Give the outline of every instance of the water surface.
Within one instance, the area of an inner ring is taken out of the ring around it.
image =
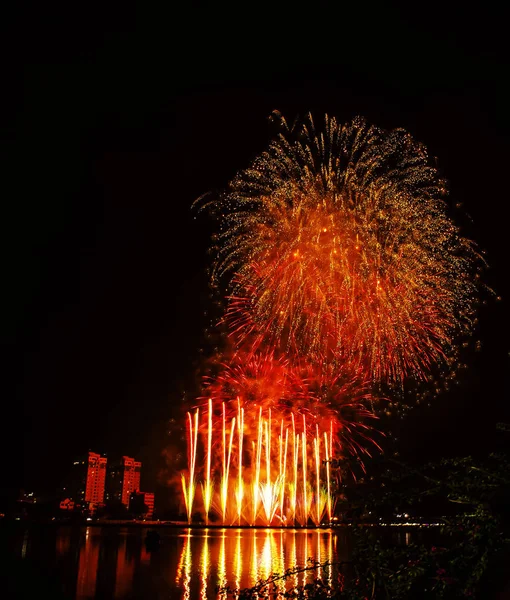
[[[7,550],[10,558],[6,564],[10,591],[9,598],[93,599],[183,599],[190,600],[219,598],[215,587],[228,585],[239,588],[249,587],[276,572],[280,573],[289,568],[306,565],[307,559],[326,561],[347,560],[350,549],[346,529],[229,529],[158,528],[162,544],[155,550],[149,551],[144,542],[148,529],[137,527],[63,527],[20,527],[15,531],[0,531],[2,550]],[[301,573],[291,578],[290,583],[296,585],[305,582],[309,574]]]

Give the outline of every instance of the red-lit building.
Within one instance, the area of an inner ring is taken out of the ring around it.
[[[122,489],[122,496],[121,500],[123,504],[128,505],[131,493],[141,490],[140,489],[141,462],[136,461],[132,458],[125,456],[122,457],[124,468],[124,475]]]
[[[107,484],[107,498],[109,501],[118,500],[128,508],[131,494],[140,490],[141,462],[127,456],[123,456],[121,461],[112,464],[109,469]]]
[[[96,453],[89,452],[88,459],[88,465],[85,489],[85,502],[94,504],[95,505],[104,503],[106,471],[107,458],[103,457]]]

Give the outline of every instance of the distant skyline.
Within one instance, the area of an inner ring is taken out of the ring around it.
[[[143,17],[108,15],[98,22],[85,20],[75,37],[53,25],[32,37],[18,59],[25,75],[21,95],[9,117],[9,135],[5,145],[9,204],[5,239],[3,328],[7,352],[6,422],[18,443],[6,445],[12,471],[1,485],[32,489],[57,487],[66,464],[90,448],[111,455],[137,456],[151,485],[165,485],[185,448],[180,436],[186,408],[182,396],[191,397],[200,379],[204,332],[214,314],[207,273],[212,222],[191,210],[191,203],[204,192],[222,190],[235,173],[264,149],[274,132],[266,117],[278,108],[290,120],[309,111],[320,117],[326,112],[346,121],[359,114],[383,128],[403,127],[427,147],[450,186],[450,203],[462,205],[463,232],[483,249],[489,266],[484,281],[502,301],[486,296],[458,387],[439,396],[430,408],[418,407],[402,425],[399,435],[402,453],[417,459],[448,454],[485,452],[499,444],[494,423],[510,420],[508,371],[510,358],[508,255],[506,208],[510,131],[507,107],[510,99],[503,82],[506,69],[498,35],[475,41],[442,27],[432,31],[429,21],[407,23],[405,14],[378,14],[359,47],[353,31],[350,52],[307,42],[308,60],[283,61],[278,53],[240,70],[223,56],[204,24],[193,36],[194,51],[201,49],[204,63],[199,65],[177,42]],[[383,24],[385,44],[367,45],[378,19]],[[167,447],[169,459],[161,457]]]

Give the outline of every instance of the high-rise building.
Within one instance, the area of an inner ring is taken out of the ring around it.
[[[105,489],[106,470],[107,458],[103,457],[96,453],[89,452],[88,459],[88,465],[85,490],[85,501],[94,505],[104,503]]]
[[[141,462],[137,461],[133,458],[124,455],[121,460],[111,465],[108,470],[108,475],[106,489],[106,496],[108,501],[114,500],[118,500],[127,507],[129,504],[131,493],[139,491],[140,487]]]
[[[65,508],[69,510],[76,508],[90,508],[95,509],[95,505],[104,503],[105,480],[107,459],[105,457],[93,452],[89,452],[88,455],[81,456],[74,461],[59,492],[61,503],[61,508]]]

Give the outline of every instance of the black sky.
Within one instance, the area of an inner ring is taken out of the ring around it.
[[[333,11],[333,4],[318,4],[313,15],[280,14],[273,8],[259,8],[245,17],[216,5],[154,11],[140,2],[97,8],[42,7],[14,15],[6,30],[2,143],[3,175],[2,331],[6,348],[3,409],[4,441],[12,473],[2,484],[39,489],[55,486],[71,459],[88,448],[111,455],[130,454],[143,460],[147,485],[154,485],[162,450],[168,443],[168,420],[181,412],[181,389],[191,389],[197,373],[203,331],[210,321],[206,271],[211,223],[190,211],[191,202],[205,191],[220,189],[266,145],[273,133],[266,117],[276,108],[290,120],[309,111],[320,117],[325,111],[345,121],[359,114],[383,128],[404,127],[427,146],[450,184],[452,201],[463,203],[463,231],[488,252],[486,281],[504,300],[483,307],[475,338],[482,341],[481,351],[469,355],[468,367],[458,389],[437,399],[432,408],[418,410],[401,431],[403,452],[420,455],[483,451],[494,443],[494,423],[509,419],[508,225],[507,221],[510,118],[504,34],[499,15],[424,7],[419,14],[386,5],[374,13],[368,6]]]

